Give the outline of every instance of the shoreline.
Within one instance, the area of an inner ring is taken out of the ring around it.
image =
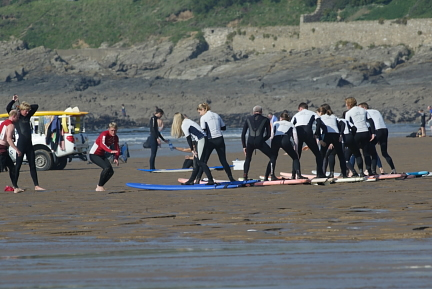
[[[64,170],[38,172],[39,183],[48,190],[44,192],[34,192],[27,166],[23,166],[18,185],[28,190],[20,194],[2,192],[0,240],[12,242],[35,238],[54,241],[65,237],[72,238],[91,237],[116,241],[129,240],[143,241],[182,238],[189,238],[226,241],[326,241],[422,239],[431,237],[432,229],[429,225],[431,205],[430,186],[432,178],[423,178],[315,186],[311,185],[288,185],[200,191],[150,191],[133,189],[125,186],[125,182],[137,182],[163,184],[178,184],[177,178],[189,177],[189,173],[154,174],[138,171],[137,168],[148,168],[148,158],[132,158],[115,169],[114,177],[106,184],[106,192],[94,192],[101,169],[95,165],[80,161],[74,161],[68,164]],[[430,148],[429,138],[392,138],[389,143],[389,151],[399,172],[430,170],[429,152]],[[263,174],[267,160],[260,151],[253,155],[249,176],[256,177]],[[182,164],[184,156],[157,156],[156,165],[160,168],[172,168],[174,164]],[[314,169],[314,159],[311,153],[305,152],[301,158],[302,172],[307,173]],[[292,160],[280,153],[276,169],[277,172],[290,170]],[[244,159],[243,152],[227,153],[227,160]],[[226,179],[224,171],[212,171],[215,178]],[[2,174],[1,186],[9,185],[8,174]],[[217,155],[210,157],[209,165],[219,165]],[[234,178],[242,177],[242,171],[233,170]],[[389,172],[388,164],[384,164],[385,171]]]

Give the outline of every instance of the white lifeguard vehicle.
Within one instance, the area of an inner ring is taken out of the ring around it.
[[[32,133],[32,141],[35,152],[35,161],[37,169],[43,171],[52,169],[61,170],[65,168],[70,158],[77,157],[83,160],[87,160],[87,152],[89,148],[88,138],[85,132],[85,116],[89,112],[81,112],[76,108],[63,111],[38,111],[31,117]],[[13,161],[15,161],[16,151],[9,147],[9,153]],[[54,132],[49,128],[54,120],[56,123],[56,131]],[[8,114],[0,114],[0,118],[7,118]],[[19,135],[15,133],[16,143]]]

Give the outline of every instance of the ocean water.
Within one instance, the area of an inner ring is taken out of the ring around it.
[[[137,128],[119,129],[117,133],[119,137],[120,144],[127,143],[132,157],[150,157],[150,149],[143,149],[142,145],[148,136],[150,130],[146,127]],[[229,128],[223,133],[226,145],[227,152],[231,153],[234,152],[240,152],[242,149],[240,137],[242,129],[240,128]],[[413,123],[401,123],[399,124],[387,124],[389,131],[389,138],[396,137],[404,137],[419,129],[419,124]],[[161,132],[164,137],[172,142],[174,146],[181,147],[188,147],[188,145],[185,138],[176,139],[170,138],[170,128],[167,128]],[[158,151],[158,156],[177,155],[185,155],[184,153],[176,150],[170,151],[168,145],[162,142],[162,146]],[[101,133],[100,132],[88,132],[90,146],[92,145],[97,137]],[[427,131],[428,135],[431,132]]]
[[[432,240],[367,241],[326,243],[322,242],[293,242],[273,241],[249,243],[239,242],[226,243],[222,242],[189,239],[171,240],[156,240],[142,243],[131,241],[120,242],[92,239],[77,239],[59,238],[54,242],[45,242],[41,240],[29,240],[17,243],[0,242],[0,288],[192,288],[296,288],[300,289],[319,288],[431,288],[432,280]]]

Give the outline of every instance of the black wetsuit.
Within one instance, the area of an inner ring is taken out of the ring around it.
[[[158,143],[156,139],[161,138],[164,142],[165,140],[159,131],[157,120],[158,119],[155,115],[150,118],[149,126],[150,130],[150,134],[149,143],[151,150],[151,155],[149,160],[150,164],[150,169],[155,169],[155,161],[158,148]]]
[[[244,124],[241,136],[241,139],[243,148],[246,148],[246,157],[244,165],[244,177],[247,178],[251,160],[254,150],[257,149],[264,153],[270,160],[272,155],[270,146],[265,142],[271,137],[270,124],[269,119],[265,117],[260,114],[255,114],[248,117],[247,118]],[[246,142],[246,134],[249,130],[249,134]],[[272,168],[274,167],[271,162],[269,164]],[[273,172],[271,169],[271,175]]]
[[[18,150],[22,152],[21,156],[16,155],[15,176],[13,183],[14,187],[18,188],[17,184],[19,176],[19,172],[23,161],[24,155],[26,156],[29,166],[32,179],[35,186],[39,186],[38,179],[35,162],[35,155],[34,148],[32,142],[32,133],[30,121],[31,118],[38,109],[38,104],[32,104],[29,113],[25,116],[19,114],[19,121],[15,125],[16,129],[18,133],[18,139],[17,146]],[[11,111],[15,101],[13,100],[7,105],[6,110],[8,114]]]

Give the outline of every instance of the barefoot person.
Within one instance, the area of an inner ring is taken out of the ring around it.
[[[13,148],[16,152],[18,156],[22,155],[21,151],[15,146],[14,141],[14,132],[15,128],[14,123],[18,122],[19,116],[17,110],[11,110],[9,113],[9,118],[0,124],[0,174],[7,166],[10,178],[14,189],[14,193],[18,193],[24,191],[18,187],[15,182],[15,166],[8,152],[9,146]]]
[[[167,143],[168,143],[168,141],[164,139],[160,132],[163,128],[163,124],[161,120],[161,118],[164,114],[163,110],[157,107],[156,107],[154,115],[150,118],[149,129],[150,127],[150,132],[149,143],[151,150],[151,155],[149,161],[150,169],[156,169],[155,166],[155,161],[158,148],[160,143],[160,139]]]
[[[298,141],[297,132],[295,127],[289,120],[289,113],[285,111],[280,114],[280,121],[274,121],[272,131],[271,133],[272,137],[271,145],[272,157],[271,157],[274,168],[273,169],[273,173],[271,176],[271,181],[278,180],[274,173],[274,171],[280,148],[281,148],[290,156],[293,161],[292,170],[292,179],[302,179],[306,178],[301,175],[299,158],[297,152],[297,145]],[[270,173],[270,169],[271,163],[269,163],[265,176],[265,180],[267,180]]]
[[[218,114],[211,111],[210,106],[206,103],[202,103],[198,105],[197,110],[201,116],[200,120],[200,124],[201,128],[205,131],[208,140],[207,147],[208,148],[204,153],[204,157],[203,161],[207,163],[213,150],[216,150],[219,160],[230,181],[233,182],[235,180],[232,175],[231,169],[226,159],[226,148],[222,131],[226,131],[226,126],[222,119]],[[200,179],[202,175],[201,169],[196,179]]]
[[[368,118],[368,114],[366,110],[358,106],[355,97],[349,97],[345,99],[345,104],[348,110],[345,115],[345,119],[351,122],[357,128],[354,140],[358,148],[362,150],[364,161],[369,175],[376,175],[376,172],[372,170],[372,167],[376,167],[376,154],[372,154],[373,159],[371,161],[371,155],[370,151],[376,149],[371,143],[375,137],[375,125],[372,119]],[[361,158],[356,156],[357,164],[359,168],[359,174],[362,178],[364,176],[363,165]],[[375,164],[372,166],[372,161]]]
[[[388,152],[388,129],[384,121],[382,114],[378,110],[372,109],[369,106],[366,102],[358,104],[359,106],[365,109],[368,113],[368,118],[372,119],[375,125],[375,134],[376,136],[372,142],[373,145],[380,145],[381,151],[382,156],[385,158],[391,169],[391,174],[396,174],[395,166],[391,157]],[[383,168],[378,156],[377,155],[377,163],[378,167]],[[372,167],[372,171],[376,171],[376,167]],[[381,164],[380,167],[378,163]],[[373,151],[376,152],[376,150]]]
[[[15,192],[23,191],[18,187],[19,172],[23,161],[24,155],[26,156],[28,164],[29,164],[30,172],[36,191],[41,191],[46,190],[39,186],[37,173],[36,169],[34,148],[32,142],[32,131],[30,123],[31,118],[38,109],[38,104],[33,104],[31,105],[23,101],[18,107],[19,113],[19,119],[16,125],[16,129],[18,133],[18,138],[17,147],[21,154],[16,156],[16,161],[13,185],[16,187]],[[12,101],[7,105],[6,110],[9,114],[13,106],[18,99],[18,95],[14,95]]]
[[[306,103],[303,102],[298,105],[298,112],[293,116],[292,121],[296,128],[299,141],[298,146],[298,154],[300,159],[304,142],[312,152],[315,157],[317,168],[317,177],[319,178],[326,177],[323,168],[323,158],[320,152],[316,139],[321,140],[321,136],[320,131],[323,130],[323,134],[327,134],[326,126],[322,124],[320,117],[314,112],[310,111]],[[316,123],[316,129],[314,134],[313,130],[313,124]]]
[[[253,114],[247,117],[245,122],[243,128],[241,136],[241,140],[245,157],[243,179],[247,180],[253,153],[257,149],[264,153],[269,159],[269,162],[267,166],[267,170],[271,176],[274,176],[274,167],[271,148],[269,146],[266,142],[271,136],[270,120],[262,115],[262,106],[255,106],[253,109]],[[248,135],[247,140],[246,137],[247,133]]]
[[[199,168],[201,168],[207,176],[208,180],[207,185],[215,185],[212,175],[207,165],[203,160],[203,153],[206,149],[207,143],[207,139],[205,133],[197,123],[185,117],[185,115],[178,112],[174,114],[171,130],[171,136],[178,138],[185,136],[191,150],[194,156],[194,163],[193,170],[192,174],[187,182],[181,184],[186,185],[194,185],[196,177],[199,171]]]
[[[90,151],[89,155],[91,161],[97,165],[102,168],[98,184],[95,191],[105,191],[104,186],[113,175],[114,171],[110,162],[108,158],[105,153],[114,154],[114,163],[118,166],[119,164],[118,159],[120,154],[119,139],[116,134],[117,130],[117,123],[111,122],[108,129],[100,134],[96,140]],[[114,146],[114,150],[111,149],[111,146]]]

